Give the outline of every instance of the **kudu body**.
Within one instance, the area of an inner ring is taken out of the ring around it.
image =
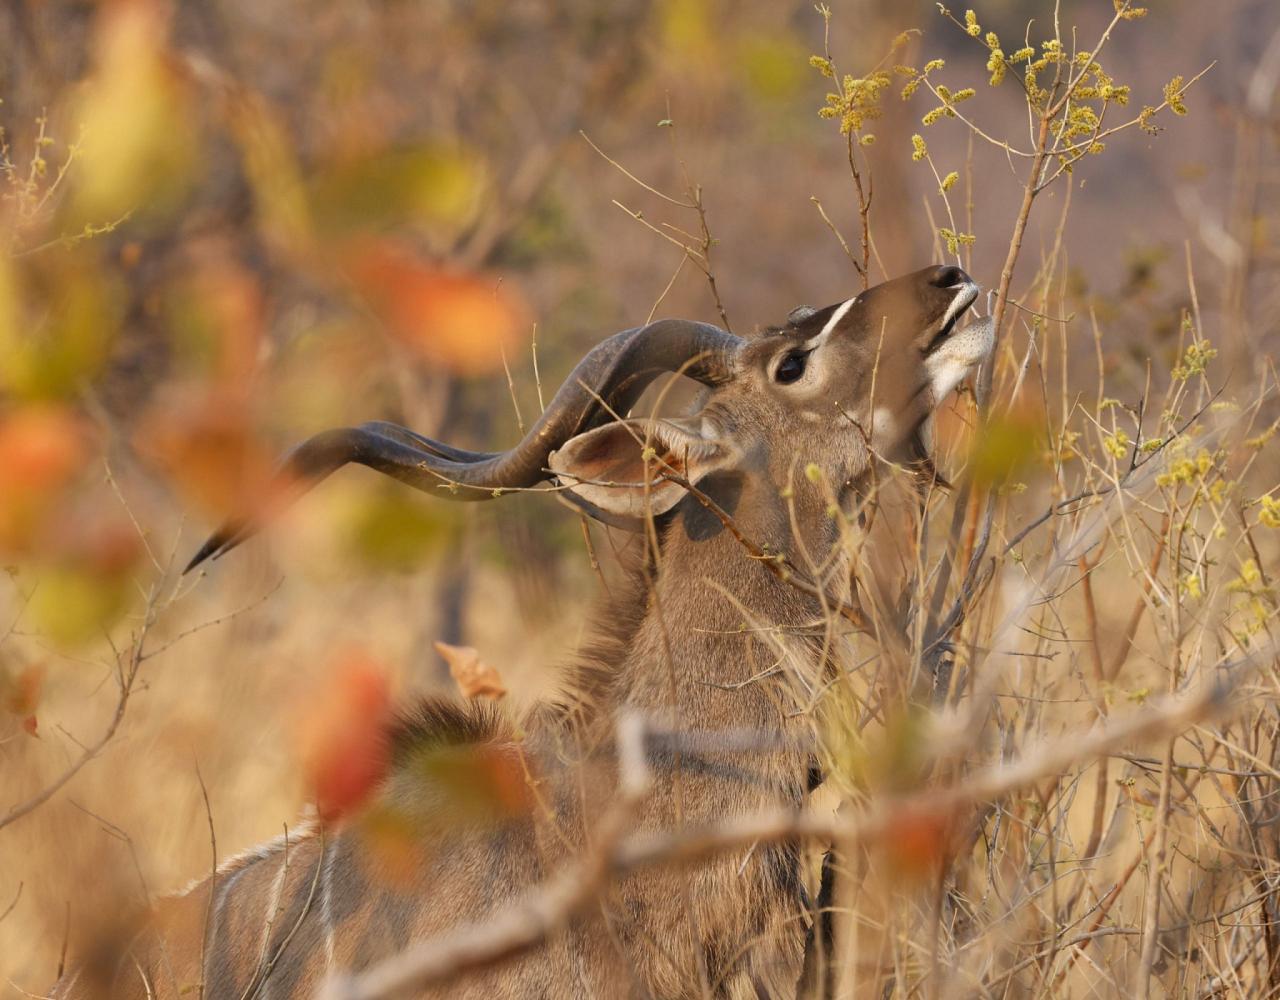
[[[745,758],[717,750],[651,750],[654,787],[638,808],[637,830],[659,831],[714,822],[781,803],[799,807],[810,783],[812,722],[802,711],[824,668],[813,626],[823,618],[823,597],[785,580],[742,543],[745,538],[799,566],[823,564],[823,586],[840,591],[839,507],[852,510],[873,461],[924,459],[918,434],[929,413],[991,349],[989,326],[955,327],[978,289],[958,267],[934,267],[883,284],[823,310],[796,310],[785,325],[745,340],[706,325],[667,320],[617,335],[588,354],[520,446],[502,454],[463,452],[387,423],[324,433],[302,445],[286,462],[286,471],[303,486],[354,460],[443,497],[482,500],[556,476],[578,506],[607,523],[640,527],[653,544],[626,594],[616,594],[594,623],[598,639],[565,676],[563,698],[535,708],[516,730],[474,708],[427,703],[392,735],[393,766],[371,809],[392,805],[426,845],[408,866],[392,864],[371,848],[362,817],[309,828],[225,863],[215,876],[166,901],[128,954],[85,963],[58,988],[58,996],[112,995],[294,998],[312,994],[329,973],[364,969],[420,940],[510,906],[581,853],[615,793],[610,748],[618,713],[634,709],[675,729],[760,731],[780,737],[775,751]],[[632,874],[601,890],[598,904],[536,949],[457,979],[430,995],[457,997],[756,997],[794,994],[806,935],[798,844],[781,844],[727,854],[690,868],[658,868]],[[440,792],[413,767],[414,755],[434,747],[480,746],[499,758],[515,756],[540,777],[530,809],[483,826],[440,823]],[[707,386],[700,409],[678,421],[622,419],[654,376],[677,370]],[[233,527],[212,538],[195,561],[235,545],[246,531]]]

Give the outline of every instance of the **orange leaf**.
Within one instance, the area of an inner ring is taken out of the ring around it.
[[[507,690],[495,668],[482,661],[478,650],[472,647],[454,646],[438,641],[433,646],[449,666],[450,672],[464,697],[469,698],[481,697],[496,700],[504,696]]]
[[[341,658],[327,683],[314,698],[303,720],[301,743],[303,766],[321,818],[328,821],[348,814],[364,803],[381,782],[390,763],[386,734],[392,717],[390,687],[386,671],[365,654],[354,650]]]
[[[25,717],[33,715],[39,704],[45,679],[46,668],[43,663],[29,665],[19,670],[15,676],[3,677],[3,685],[0,689],[3,693],[3,703],[6,710],[16,715]]]
[[[527,321],[523,302],[494,279],[445,268],[418,259],[410,252],[388,240],[364,245],[350,260],[350,271],[391,333],[430,361],[467,376],[498,370],[505,349],[515,349],[517,337]]]
[[[31,405],[13,412],[0,422],[0,483],[6,489],[42,493],[59,488],[81,466],[84,444],[78,421],[66,410],[55,406]]]
[[[250,381],[259,364],[265,319],[265,303],[260,283],[255,276],[231,260],[217,248],[198,246],[191,251],[195,261],[195,274],[179,287],[175,305],[175,334],[187,342],[183,345],[210,369],[209,374],[232,391]]]
[[[244,404],[235,392],[212,392],[199,399],[167,398],[152,408],[139,426],[135,441],[138,450],[164,469],[191,501],[216,518],[242,515],[252,501],[262,496],[274,465],[270,454],[254,436]]]
[[[949,813],[924,806],[903,806],[898,809],[885,836],[883,846],[888,861],[894,870],[905,877],[919,879],[933,874],[950,849],[953,816]]]
[[[54,502],[83,466],[87,443],[78,420],[65,408],[43,405],[29,405],[11,412],[0,419],[0,546],[20,551],[27,550],[54,507]]]

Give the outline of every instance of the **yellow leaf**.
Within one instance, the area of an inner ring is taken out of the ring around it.
[[[172,207],[176,195],[189,183],[188,173],[194,165],[195,135],[185,93],[165,64],[169,16],[162,5],[144,0],[103,6],[97,27],[95,72],[77,114],[84,128],[82,169],[78,171],[77,207],[81,218],[92,224],[106,224],[135,211],[150,213]]]

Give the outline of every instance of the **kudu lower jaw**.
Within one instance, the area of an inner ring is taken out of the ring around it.
[[[284,461],[281,480],[296,494],[348,462],[363,464],[444,499],[485,500],[554,479],[581,510],[610,524],[641,527],[658,542],[628,591],[596,617],[597,641],[565,675],[563,698],[532,710],[517,741],[507,726],[474,710],[428,703],[394,735],[397,762],[426,746],[479,744],[538,761],[570,758],[570,765],[542,772],[541,808],[478,831],[455,831],[429,819],[440,800],[425,777],[394,768],[379,798],[426,820],[432,840],[414,871],[389,877],[364,840],[359,817],[235,858],[213,879],[161,904],[153,930],[113,972],[112,994],[173,995],[199,984],[209,999],[254,994],[293,998],[312,992],[329,974],[367,968],[418,940],[498,911],[537,887],[591,840],[592,824],[613,796],[608,748],[617,714],[634,709],[675,728],[757,730],[780,737],[778,751],[743,759],[726,752],[653,752],[654,787],[640,808],[637,827],[650,832],[707,823],[784,803],[800,807],[810,777],[812,724],[803,710],[824,668],[811,626],[822,614],[821,601],[771,572],[740,542],[744,537],[798,565],[838,565],[838,525],[831,504],[851,505],[875,458],[908,459],[928,414],[992,348],[990,325],[957,326],[978,289],[962,270],[939,265],[890,281],[827,308],[796,310],[786,324],[745,340],[705,324],[668,319],[616,334],[585,356],[520,445],[501,453],[465,452],[385,422],[325,432],[300,445]],[[598,906],[535,951],[459,979],[438,993],[452,997],[787,996],[795,991],[805,938],[798,844],[738,852],[686,870],[650,869],[602,890]],[[707,387],[699,410],[679,419],[626,418],[647,385],[666,372],[680,372]],[[215,533],[191,564],[225,553],[250,531],[247,521]],[[83,969],[60,995],[88,995],[91,976]]]

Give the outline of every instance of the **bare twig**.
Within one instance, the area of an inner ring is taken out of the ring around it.
[[[18,886],[13,899],[0,915],[0,922],[2,922],[13,912],[21,898],[25,883],[19,882]]]

